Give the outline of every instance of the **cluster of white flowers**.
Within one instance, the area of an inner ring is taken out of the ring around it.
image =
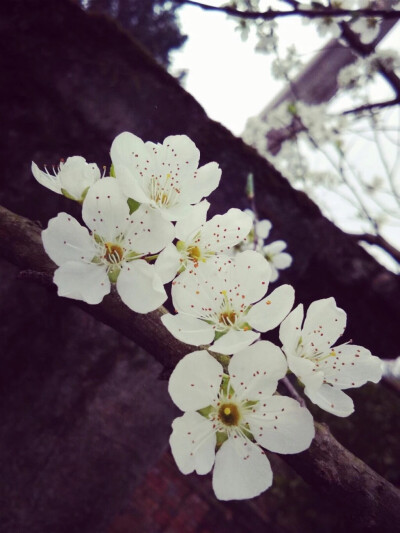
[[[342,68],[338,75],[338,81],[339,87],[346,90],[353,90],[353,96],[354,94],[354,90],[361,89],[365,89],[366,85],[373,81],[378,73],[381,66],[384,66],[386,69],[396,71],[400,70],[400,55],[396,50],[388,49],[382,49],[364,58],[360,58],[353,63]]]
[[[267,295],[269,282],[277,278],[277,269],[289,267],[292,258],[283,251],[284,241],[263,245],[271,227],[269,220],[256,221],[254,213],[232,209],[207,221],[208,202],[204,200],[219,184],[221,172],[216,162],[198,168],[199,152],[193,142],[185,135],[168,137],[163,144],[146,143],[132,134],[124,132],[115,139],[111,148],[113,176],[101,178],[97,167],[76,156],[68,159],[54,176],[41,172],[34,163],[32,169],[37,180],[50,189],[82,203],[82,216],[87,228],[67,213],[59,213],[42,233],[45,250],[58,266],[53,279],[60,295],[94,304],[100,303],[114,282],[123,302],[136,312],[147,313],[161,305],[168,298],[164,285],[172,281],[172,300],[176,313],[162,315],[161,322],[179,341],[202,348],[184,356],[171,374],[169,391],[173,401],[185,414],[174,421],[170,442],[173,455],[180,470],[185,474],[195,471],[201,475],[213,470],[213,487],[217,498],[224,500],[251,498],[266,490],[272,483],[271,467],[263,449],[285,454],[298,453],[308,448],[314,436],[313,420],[309,411],[295,400],[276,394],[278,382],[290,370],[298,379],[309,399],[324,409],[339,416],[348,416],[353,410],[353,403],[342,389],[360,386],[367,381],[379,381],[382,372],[379,360],[362,347],[346,344],[331,348],[344,329],[346,316],[332,298],[312,303],[303,324],[302,305],[292,311],[295,297],[293,286],[283,284]],[[281,347],[259,338],[261,334],[280,326]],[[230,361],[224,368],[218,360],[221,353]],[[243,251],[231,254],[239,244]]]

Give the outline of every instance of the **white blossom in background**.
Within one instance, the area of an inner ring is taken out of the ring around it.
[[[36,163],[32,162],[31,169],[36,180],[42,185],[56,193],[62,194],[71,199],[82,202],[88,190],[101,176],[100,171],[97,165],[93,163],[87,163],[83,157],[79,156],[73,156],[68,158],[65,162],[61,161],[57,170],[53,166],[53,174],[49,173],[46,167],[44,172],[40,170]]]
[[[270,221],[266,219],[260,220],[255,220],[255,213],[250,209],[248,209],[244,212],[251,217],[253,224],[251,231],[241,243],[234,248],[241,252],[247,250],[255,250],[262,254],[267,260],[269,262],[271,270],[270,282],[275,282],[279,277],[279,270],[288,268],[292,263],[292,256],[289,254],[283,251],[288,245],[282,240],[275,241],[269,244],[265,244],[265,240],[268,238],[272,225]]]
[[[381,20],[377,18],[371,17],[364,17],[360,16],[356,21],[351,23],[350,26],[353,31],[359,35],[360,41],[364,44],[368,44],[374,41],[378,35],[380,28]],[[358,0],[358,9],[366,9],[372,7],[370,0]]]
[[[232,354],[251,344],[260,337],[260,332],[265,332],[277,327],[290,311],[294,302],[294,288],[288,285],[282,285],[265,298],[270,277],[270,267],[262,255],[254,251],[246,251],[218,265],[209,262],[202,264],[196,269],[186,270],[172,284],[172,299],[177,315],[167,314],[161,318],[164,325],[178,340],[196,346],[211,344],[210,350],[224,354]]]
[[[177,222],[175,228],[175,236],[178,240],[177,244],[169,244],[160,254],[155,264],[157,271],[164,283],[171,281],[177,274],[189,266],[197,268],[199,264],[207,261],[227,252],[239,243],[249,232],[252,226],[252,221],[249,215],[238,209],[233,208],[223,215],[217,215],[207,222],[206,216],[209,205],[205,200],[193,208],[190,216]]]
[[[43,245],[48,255],[59,266],[54,275],[54,283],[58,286],[58,295],[85,301],[90,304],[100,303],[105,295],[110,292],[111,282],[116,282],[117,291],[125,304],[136,312],[146,313],[159,307],[167,298],[162,282],[156,273],[154,265],[150,265],[142,257],[148,254],[157,252],[172,240],[173,236],[171,229],[158,212],[142,206],[130,215],[126,197],[121,193],[115,178],[103,178],[91,187],[83,203],[82,218],[91,231],[80,225],[76,219],[65,213],[59,213],[57,217],[50,220],[48,228],[42,232]]]
[[[126,196],[140,203],[159,211],[167,221],[175,221],[189,216],[193,205],[197,204],[211,193],[219,184],[221,173],[217,163],[212,162],[198,168],[200,154],[194,143],[185,135],[168,136],[161,145],[150,142],[143,142],[140,138],[129,132],[123,132],[114,139],[111,149],[111,157],[116,178]]]
[[[314,302],[310,305],[303,325],[303,306],[299,304],[282,323],[280,329],[280,337],[287,359],[289,368],[305,386],[304,391],[311,401],[323,409],[342,418],[349,415],[354,411],[353,401],[343,390],[360,386],[369,381],[376,383],[381,379],[382,372],[380,359],[372,355],[367,349],[360,346],[345,343],[338,346],[333,346],[345,329],[346,321],[346,313],[341,309],[337,307],[334,298],[328,298]]]
[[[196,471],[199,475],[207,474],[214,467],[212,484],[216,497],[221,500],[238,500],[252,498],[264,491],[272,484],[272,473],[270,463],[260,446],[277,453],[291,454],[300,452],[308,448],[314,436],[313,420],[309,411],[291,398],[280,396],[273,396],[279,379],[286,374],[287,366],[281,350],[270,342],[261,341],[232,356],[229,365],[229,376],[224,375],[222,366],[207,351],[199,351],[188,354],[179,362],[170,377],[169,392],[174,402],[185,414],[174,420],[170,442],[172,453],[180,471],[185,475]]]
[[[255,21],[256,27],[256,35],[258,40],[255,49],[260,52],[269,53],[277,49],[278,43],[278,23],[274,20],[266,21],[268,20],[259,20]]]
[[[279,271],[287,268],[291,266],[292,262],[292,256],[284,251],[288,245],[283,240],[279,240],[273,242],[270,244],[263,246],[262,253],[269,263],[271,268],[271,276],[270,281],[275,282],[279,277]]]
[[[272,63],[271,68],[271,72],[275,79],[281,79],[287,81],[288,77],[289,78],[295,77],[300,71],[303,65],[297,50],[293,44],[286,49],[286,58],[277,57]]]

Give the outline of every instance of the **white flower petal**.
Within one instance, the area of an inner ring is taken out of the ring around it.
[[[239,352],[232,356],[229,366],[229,373],[233,389],[240,400],[257,400],[265,396],[271,396],[276,390],[278,380],[284,377],[287,371],[287,365],[286,360],[281,350],[271,342],[261,340]]]
[[[272,329],[278,326],[291,310],[294,302],[294,290],[292,286],[288,285],[282,285],[276,289],[268,296],[257,304],[253,305],[248,313],[247,318],[248,323],[254,328],[262,332],[270,331]]]
[[[254,406],[254,412],[248,415],[248,421],[250,426],[250,430],[257,442],[267,449],[277,453],[290,454],[302,452],[309,447],[315,434],[313,419],[310,412],[293,399],[283,396],[274,396]]]
[[[178,312],[197,317],[209,316],[208,310],[219,309],[219,302],[223,300],[221,293],[224,285],[222,279],[219,279],[217,270],[211,262],[199,265],[199,268],[188,268],[174,280],[171,291],[174,307]]]
[[[207,212],[210,205],[208,201],[203,201],[196,205],[191,207],[189,216],[186,217],[178,221],[175,226],[175,232],[176,238],[182,241],[186,242],[195,232],[199,231],[201,227],[206,223]]]
[[[217,188],[219,184],[222,172],[217,163],[215,162],[210,162],[194,172],[192,176],[188,176],[186,181],[184,190],[182,191],[182,195],[187,203],[195,204],[199,202]]]
[[[70,261],[61,265],[54,273],[54,282],[58,288],[58,295],[78,300],[82,300],[89,304],[97,304],[101,302],[104,296],[110,292],[110,282],[107,275],[105,267],[92,263],[87,263]]]
[[[159,210],[162,216],[165,220],[172,221],[178,221],[186,218],[190,216],[191,210],[193,206],[189,204],[179,205],[172,206],[168,206],[164,207],[157,206],[156,209]]]
[[[31,170],[35,178],[39,183],[52,191],[62,195],[60,181],[58,175],[53,175],[47,172],[42,172],[36,164],[32,161]]]
[[[283,349],[287,356],[296,354],[297,347],[299,343],[301,336],[301,327],[303,319],[304,313],[302,304],[300,304],[291,312],[281,324],[279,334],[280,340],[283,346]]]
[[[341,390],[326,384],[324,384],[317,390],[305,388],[304,391],[311,401],[322,409],[335,415],[341,417],[348,417],[354,410],[354,405],[351,398]]]
[[[252,498],[257,496],[270,487],[272,483],[272,471],[268,460],[263,451],[259,447],[248,440],[237,438],[238,439],[230,438],[224,442],[215,457],[215,465],[213,473],[213,487],[216,497],[220,500],[239,500]]]
[[[188,354],[179,361],[172,373],[169,380],[168,391],[174,403],[183,411],[195,411],[209,406],[215,402],[218,396],[223,372],[222,365],[217,361],[205,350],[200,350]]]
[[[171,174],[178,177],[177,185],[178,184],[186,187],[186,181],[196,171],[199,161],[200,153],[195,144],[187,135],[174,135],[166,138],[163,143],[162,147],[158,146],[159,150],[157,156],[158,161],[162,163]]]
[[[309,305],[302,332],[302,342],[309,355],[328,352],[330,348],[342,334],[345,328],[346,322],[346,313],[341,309],[337,307],[333,297],[316,301]]]
[[[114,178],[103,178],[95,183],[89,190],[82,206],[82,217],[86,224],[94,233],[111,242],[119,235],[124,232],[130,221],[129,216],[129,208],[127,202],[120,189],[117,182]]]
[[[267,290],[270,277],[270,267],[268,262],[259,252],[249,250],[236,255],[234,263],[235,267],[234,272],[234,277],[240,284],[241,291],[246,295],[246,302],[251,303],[256,302],[263,297]]]
[[[271,270],[270,282],[273,283],[279,278],[279,273],[277,269],[272,261],[269,261],[270,266]]]
[[[140,203],[147,205],[151,203],[151,198],[146,185],[148,184],[142,179],[138,179],[129,167],[121,164],[115,164],[115,168],[116,182],[125,196],[133,199]]]
[[[368,380],[377,383],[381,379],[382,373],[381,361],[379,358],[372,356],[368,350],[360,346],[346,344],[332,348],[332,352],[337,355],[328,357],[319,363],[320,367],[323,370],[326,381],[336,387],[342,389],[363,386]]]
[[[170,438],[170,443],[172,454],[180,471],[184,474],[189,474],[195,471],[201,475],[209,473],[214,463],[215,456],[216,436],[212,426],[212,422],[196,412],[188,412],[181,417],[174,420],[172,425],[173,431]]]
[[[220,354],[230,355],[240,351],[249,346],[259,338],[260,334],[256,332],[252,331],[243,331],[245,330],[238,331],[234,330],[230,330],[210,346],[209,350],[216,353],[222,353]]]
[[[270,221],[266,219],[265,219],[258,221],[256,224],[256,233],[258,238],[262,239],[266,239],[268,236],[272,227],[272,225]]]
[[[57,216],[49,221],[48,228],[42,231],[42,241],[46,252],[53,261],[59,266],[69,261],[86,262],[90,263],[95,255],[95,247],[92,238],[86,228],[80,225],[76,219],[66,213],[59,213]]]
[[[217,253],[222,253],[240,243],[248,234],[251,228],[252,224],[251,218],[245,213],[238,209],[233,208],[223,215],[217,215],[207,222],[201,232],[201,244],[203,249],[207,251],[213,251]]]
[[[60,168],[59,177],[61,188],[65,190],[68,194],[77,200],[81,200],[83,193],[99,179],[100,179],[100,171],[96,164],[92,163],[87,163],[83,157],[79,156],[71,156],[64,162]]]
[[[279,240],[271,243],[265,246],[264,246],[263,250],[265,254],[268,254],[272,256],[279,254],[285,249],[287,245],[285,241],[281,240]]]
[[[116,284],[118,292],[122,300],[129,308],[138,313],[147,313],[156,309],[168,298],[163,285],[153,265],[148,264],[145,260],[136,260],[124,266],[120,272]]]
[[[150,176],[154,167],[154,155],[152,150],[138,137],[128,132],[123,132],[115,138],[112,144],[110,152],[114,167],[117,182],[126,196],[132,198],[141,203],[149,204],[150,200],[149,188]]]
[[[280,270],[285,269],[291,266],[292,262],[292,257],[290,254],[286,253],[281,253],[274,256],[272,261],[275,267]]]
[[[288,355],[287,357],[288,365],[290,369],[300,380],[304,385],[310,389],[318,389],[322,385],[324,378],[324,373],[318,369],[313,361],[309,359],[300,357],[295,355],[295,356]]]
[[[164,248],[167,244],[171,243],[174,237],[174,229],[173,224],[164,220],[159,212],[145,205],[141,205],[137,210],[130,215],[130,222],[129,230],[126,234],[126,242],[130,244],[131,248],[136,252],[143,253],[155,253]]]
[[[206,345],[213,341],[215,332],[212,326],[208,323],[194,317],[179,314],[175,315],[167,314],[160,317],[163,324],[173,336],[182,342],[195,346]]]
[[[159,255],[155,263],[156,271],[163,283],[165,284],[171,281],[175,277],[181,266],[181,255],[178,251],[175,245],[171,244],[167,245],[163,251]]]

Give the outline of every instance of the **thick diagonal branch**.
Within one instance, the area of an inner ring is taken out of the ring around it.
[[[316,424],[316,437],[310,449],[300,454],[292,456],[283,456],[295,470],[313,485],[343,506],[354,516],[359,531],[392,531],[392,524],[400,522],[400,492],[393,486],[337,442],[326,427]],[[121,301],[116,293],[111,293],[99,306],[93,306],[82,303],[77,303],[90,314],[139,344],[160,361],[166,369],[171,369],[181,357],[190,351],[191,347],[180,342],[171,336],[161,323],[160,318],[166,311],[162,308],[145,315],[136,314],[128,309]],[[6,259],[24,269],[33,269],[43,275],[38,278],[51,286],[51,275],[55,266],[46,255],[41,244],[40,228],[29,220],[0,207],[0,253]]]

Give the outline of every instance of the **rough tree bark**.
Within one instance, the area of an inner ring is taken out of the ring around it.
[[[301,193],[294,191],[276,170],[222,126],[208,119],[200,105],[140,47],[104,17],[89,17],[68,0],[6,0],[0,3],[0,43],[4,52],[0,57],[2,81],[0,105],[4,135],[0,151],[2,174],[1,203],[23,215],[42,222],[71,205],[37,185],[30,175],[30,160],[39,164],[50,163],[77,153],[101,164],[109,164],[105,156],[115,135],[129,129],[146,140],[161,141],[170,134],[187,133],[199,146],[204,162],[216,160],[224,170],[221,185],[211,199],[213,212],[224,212],[231,206],[246,207],[243,189],[249,172],[254,174],[260,215],[272,219],[276,236],[285,239],[296,261],[281,279],[295,286],[298,301],[307,303],[315,299],[333,295],[349,315],[348,337],[371,348],[378,356],[389,357],[398,354],[397,340],[393,334],[400,318],[400,284],[398,278],[376,263],[369,255],[323,217],[317,207]],[[127,346],[121,346],[109,356],[103,352],[85,361],[80,352],[62,356],[62,349],[45,326],[46,321],[68,330],[62,339],[70,339],[83,316],[71,317],[65,302],[53,316],[53,306],[43,306],[42,295],[24,288],[18,295],[30,318],[22,317],[19,329],[9,339],[7,347],[16,357],[2,359],[2,412],[3,447],[12,461],[17,453],[16,471],[3,482],[3,509],[24,514],[23,527],[6,530],[38,532],[100,531],[129,489],[129,477],[135,473],[125,465],[149,461],[121,442],[106,450],[104,442],[100,445],[86,427],[96,418],[111,440],[121,431],[128,440],[129,422],[136,398],[128,393],[133,370],[121,371],[128,363]],[[154,352],[168,368],[186,351],[158,328],[158,312],[141,318],[122,308],[116,295],[109,296],[104,305],[89,309],[97,317]],[[26,221],[23,230],[14,225],[1,234],[0,254],[8,260],[23,252],[17,265],[49,273],[53,267],[38,248],[38,228]],[[69,491],[69,506],[54,509],[55,495],[64,478],[70,481],[74,474],[95,489],[103,479],[111,485],[85,497],[80,516],[73,517],[73,503],[83,496]],[[331,495],[336,491],[338,465],[329,470],[318,467],[326,458],[317,440],[312,474]],[[363,504],[372,500],[355,470],[347,469],[339,499],[355,490],[361,497],[353,512],[357,519]],[[35,347],[29,336],[26,356],[21,349],[26,330],[32,320],[43,343]],[[364,522],[370,530],[387,530],[391,514],[381,518],[380,527],[373,509]],[[380,479],[378,483],[388,505],[397,497],[395,491]],[[46,356],[43,361],[29,356],[44,349],[56,352],[57,357]],[[46,503],[54,515],[44,526],[34,516],[44,516]],[[111,344],[117,340],[108,329],[94,333]],[[145,426],[136,412],[135,427],[145,434]],[[149,337],[147,320],[159,334]],[[382,497],[372,491],[372,499],[383,505]],[[93,449],[92,470],[85,464]],[[94,471],[99,476],[90,484],[90,476]],[[93,462],[106,465],[102,472]],[[172,411],[162,421],[166,427]],[[5,311],[8,323],[15,318]],[[28,234],[33,236],[28,246],[25,240]],[[111,394],[118,398],[112,408]],[[55,473],[66,462],[66,469]],[[33,396],[32,382],[38,392]],[[43,321],[43,309],[49,314]],[[160,429],[158,440],[165,436]],[[59,401],[54,415],[54,402]],[[19,238],[26,244],[17,245]]]

